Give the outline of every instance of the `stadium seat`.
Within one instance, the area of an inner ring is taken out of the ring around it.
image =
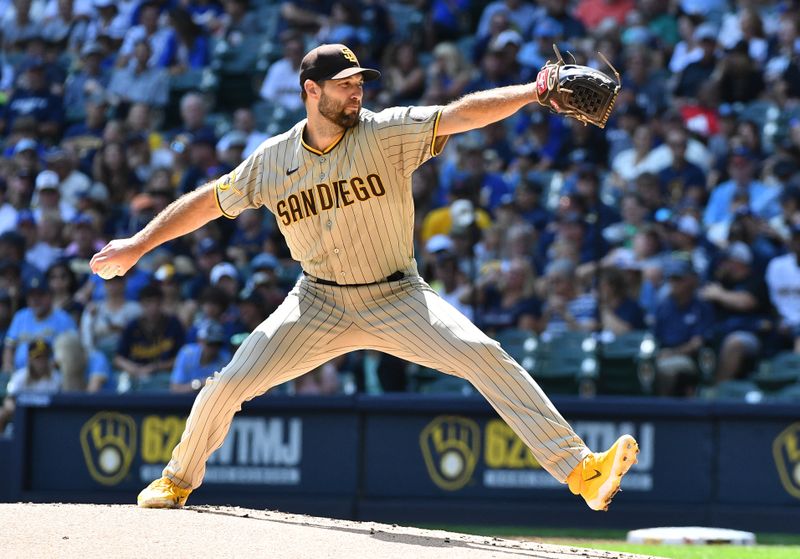
[[[258,63],[261,50],[265,42],[270,42],[273,38],[261,35],[254,34],[243,36],[238,44],[234,45],[225,40],[212,40],[210,48],[211,54],[211,67],[215,72],[219,81],[218,95],[217,102],[219,106],[234,108],[249,106],[257,100],[257,95],[255,89],[255,79],[261,79],[264,75],[258,75]]]
[[[753,376],[752,380],[758,385],[760,389],[766,392],[773,392],[794,384],[800,381],[800,354],[788,351],[777,354],[769,360],[763,362],[757,374]]]
[[[204,69],[188,69],[182,73],[170,76],[170,90],[178,92],[192,91],[201,89],[201,84],[203,83]]]
[[[569,332],[554,337],[542,335],[533,346],[528,342],[529,353],[520,363],[546,392],[550,393],[571,394],[577,394],[583,380],[592,379],[596,376],[597,363],[595,355],[596,344],[592,336],[582,332]]]
[[[270,123],[263,129],[270,136],[282,133],[290,128],[299,121],[305,118],[305,108],[298,111],[291,111],[279,106],[273,106]]]
[[[530,357],[538,342],[537,338],[532,332],[525,330],[512,328],[499,331],[495,336],[495,340],[500,343],[501,347],[513,358],[521,364],[526,357]]]
[[[467,395],[476,393],[475,389],[468,381],[452,375],[446,374],[434,369],[418,365],[410,362],[407,371],[408,378],[407,391],[420,394],[444,394]]]
[[[407,389],[409,392],[420,393],[425,392],[425,387],[439,379],[444,374],[436,370],[421,366],[415,363],[410,363],[407,373],[408,382]]]
[[[655,356],[656,344],[651,334],[646,331],[635,331],[601,340],[597,347],[598,365],[597,392],[601,394],[628,395],[641,395],[651,393],[655,376]]]
[[[781,403],[795,403],[800,402],[800,382],[799,382],[786,386],[775,392],[768,395],[767,400],[772,402]]]
[[[157,391],[162,392],[169,391],[171,374],[168,370],[164,372],[159,372],[152,374],[148,379],[133,379],[131,383],[131,390],[136,391]]]
[[[214,55],[221,64],[220,69],[223,74],[231,74],[235,75],[248,74],[255,70],[257,61],[258,55],[264,42],[269,42],[269,38],[265,38],[261,35],[253,34],[248,35],[243,35],[240,43],[233,45],[225,43],[226,49],[219,45],[214,53]]]
[[[459,395],[468,396],[476,393],[474,387],[467,381],[458,377],[439,373],[435,379],[423,385],[420,391],[421,394],[426,394]]]
[[[700,395],[706,399],[719,400],[736,400],[754,403],[761,401],[763,397],[763,394],[756,383],[748,380],[730,380],[711,387],[705,387],[700,391]]]

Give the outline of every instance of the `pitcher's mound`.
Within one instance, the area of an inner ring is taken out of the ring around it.
[[[31,558],[90,559],[160,557],[225,557],[269,559],[515,559],[524,558],[547,559],[643,559],[643,556],[579,548],[549,545],[367,522],[356,522],[234,507],[190,506],[182,510],[146,510],[130,505],[41,504],[0,504],[0,546],[3,558]]]

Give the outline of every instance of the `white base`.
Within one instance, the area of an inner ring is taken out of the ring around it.
[[[719,544],[742,545],[755,545],[755,535],[750,532],[718,528],[700,527],[662,527],[658,528],[641,529],[630,531],[627,535],[627,542],[641,544],[700,545]]]

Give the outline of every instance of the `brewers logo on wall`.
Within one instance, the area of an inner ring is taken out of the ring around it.
[[[794,497],[800,499],[800,423],[794,423],[788,427],[777,436],[773,443],[773,455],[782,485],[787,492]]]
[[[464,417],[454,416],[439,416],[425,427],[420,436],[420,445],[427,470],[433,482],[442,490],[453,491],[463,488],[471,479],[480,453],[480,429],[477,423]]]
[[[99,483],[105,485],[115,485],[121,482],[128,473],[130,468],[136,446],[136,424],[130,416],[114,412],[99,412],[86,422],[83,426],[80,433],[80,441],[87,467],[92,478]]]

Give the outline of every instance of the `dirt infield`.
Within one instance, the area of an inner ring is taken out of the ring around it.
[[[183,510],[144,510],[128,505],[18,504],[0,504],[0,555],[4,558],[91,559],[161,557],[186,558],[333,559],[489,559],[533,558],[538,559],[643,559],[643,556],[587,549],[548,545],[367,522],[356,522],[231,507],[190,506]]]

